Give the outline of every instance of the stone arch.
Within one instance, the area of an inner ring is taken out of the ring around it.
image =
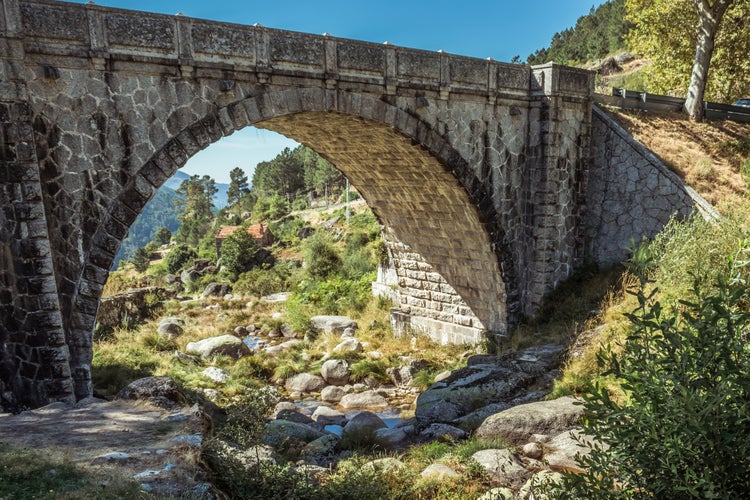
[[[309,146],[328,159],[353,181],[381,221],[395,232],[398,239],[423,257],[465,301],[486,330],[503,331],[507,325],[506,288],[516,287],[507,271],[513,268],[503,244],[504,234],[490,197],[466,161],[448,141],[415,113],[405,111],[371,94],[296,87],[279,90],[271,89],[213,110],[181,131],[152,156],[123,189],[94,233],[73,300],[73,310],[65,329],[78,339],[71,348],[71,367],[78,397],[90,394],[91,333],[100,296],[114,257],[129,228],[159,187],[195,153],[237,130],[251,125],[279,132]],[[369,168],[368,162],[377,162],[378,168]],[[430,234],[443,237],[428,241]]]

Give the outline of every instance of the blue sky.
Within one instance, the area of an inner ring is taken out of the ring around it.
[[[517,54],[524,60],[530,53],[548,45],[554,33],[573,26],[578,18],[603,0],[439,0],[423,1],[407,0],[353,1],[251,0],[197,1],[95,0],[99,5],[170,14],[182,13],[187,16],[243,24],[259,23],[267,27],[319,34],[326,32],[334,36],[380,43],[387,41],[395,45],[428,50],[444,50],[450,53],[509,62]],[[209,174],[219,182],[228,182],[228,171],[237,166],[241,167],[251,176],[256,163],[271,159],[286,146],[294,147],[297,143],[276,134],[252,128],[246,128],[216,143],[194,156],[182,170],[188,173]]]

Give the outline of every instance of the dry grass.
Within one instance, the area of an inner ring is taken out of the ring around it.
[[[689,120],[685,115],[678,113],[661,113],[630,111],[609,112],[613,118],[639,141],[652,151],[702,196],[716,207],[721,213],[730,213],[734,207],[740,204],[747,193],[747,186],[740,169],[741,164],[750,156],[750,124],[744,124],[719,120],[696,123]]]

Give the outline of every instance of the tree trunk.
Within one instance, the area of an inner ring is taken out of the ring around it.
[[[715,38],[723,15],[733,0],[713,0],[713,6],[709,0],[693,0],[699,19],[698,36],[696,44],[696,52],[685,104],[685,110],[693,121],[703,121],[703,103],[706,84],[709,67],[714,48]]]

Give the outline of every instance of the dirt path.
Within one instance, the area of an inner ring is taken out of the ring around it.
[[[143,489],[164,496],[198,495],[208,487],[199,464],[202,420],[196,408],[180,408],[168,411],[140,403],[122,401],[108,402],[91,398],[72,406],[61,403],[55,403],[42,408],[23,412],[17,415],[0,414],[0,443],[18,448],[45,450],[64,456],[84,469],[111,469],[113,473],[132,477],[141,482]]]

